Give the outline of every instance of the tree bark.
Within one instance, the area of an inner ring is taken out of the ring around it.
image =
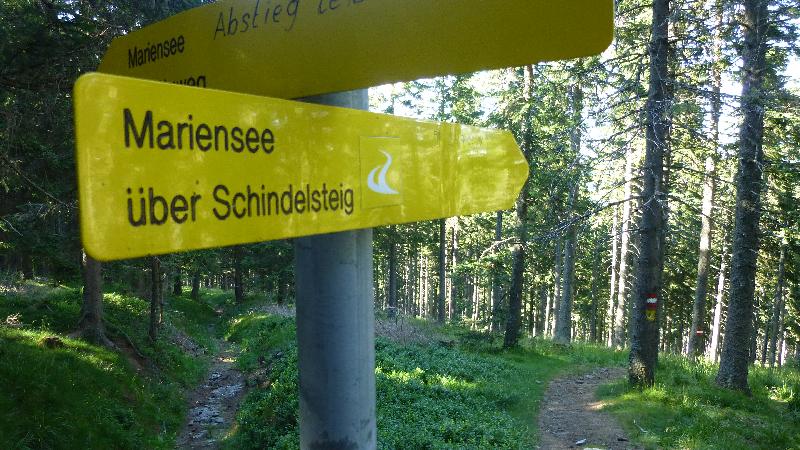
[[[173,280],[173,295],[176,296],[180,296],[182,293],[182,286],[181,273],[180,269],[176,269]]]
[[[725,337],[716,383],[723,387],[750,392],[747,381],[748,369],[748,340],[752,331],[752,315],[759,236],[763,163],[763,131],[764,111],[763,88],[766,63],[768,16],[767,0],[744,0],[744,14],[742,18],[744,27],[743,66],[743,85],[741,104],[743,119],[741,124],[737,178],[736,215],[732,251],[730,297]]]
[[[82,251],[83,280],[84,288],[83,286],[82,303],[80,313],[80,317],[76,329],[70,336],[83,339],[96,344],[111,347],[115,346],[106,336],[104,327],[102,301],[103,297],[102,290],[102,267],[101,263]]]
[[[613,343],[614,347],[621,348],[625,346],[625,316],[627,300],[627,292],[628,270],[629,249],[631,237],[632,183],[633,150],[629,149],[626,156],[624,196],[626,200],[623,206],[623,212],[620,225],[621,230],[617,297],[615,308],[613,331],[614,332]]]
[[[235,301],[237,304],[244,301],[243,271],[242,267],[243,249],[241,246],[235,246],[233,249],[234,282],[234,291]]]
[[[562,294],[561,290],[562,286],[561,280],[563,263],[563,253],[562,240],[556,237],[553,272],[554,280],[553,294],[548,307],[548,319],[547,323],[548,335],[553,336],[555,332],[555,325],[556,317],[559,307]]]
[[[565,345],[571,342],[571,321],[574,290],[573,282],[574,278],[576,243],[576,229],[573,223],[569,225],[564,245],[565,249],[562,279],[561,299],[556,320],[554,340]],[[577,193],[577,182],[571,186],[568,203],[571,215]]]
[[[764,322],[763,343],[761,349],[761,365],[766,367],[768,353],[768,349],[770,333],[770,321],[765,320]],[[772,302],[771,308],[773,315],[775,310],[776,305]],[[762,301],[766,302],[766,298]],[[758,329],[757,325],[755,328]]]
[[[610,236],[612,242],[611,249],[610,284],[609,300],[606,317],[608,322],[607,333],[607,338],[606,342],[608,347],[612,347],[615,343],[614,338],[615,319],[616,309],[616,294],[618,262],[618,242],[619,238],[618,213],[618,208],[615,206],[612,212],[613,217],[612,222],[612,226]]]
[[[769,363],[769,367],[774,367],[778,348],[779,333],[783,330],[781,326],[784,306],[783,300],[783,296],[785,272],[785,247],[781,245],[776,286],[773,304],[774,306],[772,319],[770,325]]]
[[[712,44],[712,53],[714,60],[711,71],[713,81],[711,103],[711,137],[714,148],[714,158],[718,158],[720,145],[719,134],[721,111],[721,94],[722,66],[723,60],[722,51],[723,39],[722,34],[724,23],[722,1],[715,1],[713,7],[715,18],[714,38]],[[720,258],[720,272],[718,276],[718,282],[710,343],[707,354],[710,361],[716,362],[718,355],[721,317],[725,283],[725,269],[726,254],[725,243],[723,243],[722,251]],[[724,236],[723,242],[728,238]]]
[[[525,250],[527,245],[528,205],[528,193],[530,177],[527,178],[516,201],[515,210],[518,222],[516,231],[517,241],[512,251],[513,261],[511,285],[509,295],[509,308],[504,339],[504,348],[509,348],[517,346],[521,320],[521,312],[524,277]],[[526,160],[530,163],[532,151],[532,144],[531,114],[529,109],[523,124],[522,148]],[[531,65],[525,67],[524,75],[525,97],[528,102],[532,102],[533,80],[533,70]]]
[[[706,159],[706,166],[705,179],[702,202],[701,219],[701,229],[695,295],[692,313],[692,322],[688,337],[687,354],[690,359],[694,360],[698,353],[702,352],[706,334],[708,330],[703,325],[706,313],[706,296],[707,296],[711,246],[713,230],[713,223],[711,219],[715,186],[715,160],[710,156]]]
[[[537,311],[538,311],[536,303],[537,295],[534,287],[531,284],[528,288],[528,316],[527,329],[529,337],[534,337],[536,320],[537,320]]]
[[[438,265],[437,269],[438,273],[438,283],[436,311],[437,322],[441,324],[445,322],[446,290],[447,289],[446,282],[446,223],[445,219],[439,219],[439,240]]]
[[[527,223],[528,205],[526,196],[528,183],[526,180],[517,202],[516,212],[519,223],[517,227],[517,243],[512,251],[513,267],[511,273],[511,288],[508,295],[508,316],[506,322],[506,332],[502,347],[507,348],[516,347],[519,339],[519,333],[522,311],[522,286],[524,281],[525,265],[525,247],[528,241]]]
[[[722,315],[726,272],[726,262],[727,256],[725,247],[723,244],[720,261],[720,265],[715,303],[713,323],[711,337],[711,341],[708,353],[708,359],[715,364],[717,361],[720,338],[720,327]]]
[[[192,273],[191,288],[191,293],[190,295],[191,299],[196,301],[199,300],[200,276],[200,272],[196,270]]]
[[[502,298],[502,293],[500,279],[500,263],[496,260],[493,264],[492,273],[491,311],[490,332],[498,331],[500,322],[500,317]],[[495,237],[494,245],[496,245],[502,238],[502,212],[499,210],[496,214]],[[495,252],[499,251],[495,248]]]
[[[752,318],[754,326],[752,326],[750,341],[749,358],[749,363],[755,363],[757,359],[758,337],[758,319],[754,308]]]
[[[458,296],[457,281],[454,276],[456,272],[459,258],[459,245],[458,238],[459,226],[458,219],[456,216],[453,221],[450,244],[451,277],[450,292],[448,302],[448,320],[453,322],[457,317],[456,304],[456,300]],[[462,280],[460,276],[458,280]]]
[[[536,337],[543,337],[545,333],[545,318],[547,306],[548,298],[548,290],[546,285],[539,286],[539,302],[538,307],[539,309],[536,318],[535,331]]]
[[[598,296],[600,276],[599,270],[602,263],[601,258],[602,241],[598,235],[595,235],[595,246],[593,256],[593,261],[590,285],[590,298],[591,302],[590,313],[590,321],[589,338],[590,342],[595,343],[599,342],[598,324],[600,323],[598,315],[599,313],[599,294]]]
[[[387,314],[390,319],[395,319],[397,312],[397,253],[396,230],[396,226],[390,226],[390,242],[388,260],[388,273],[388,293],[387,297],[388,305],[388,309]]]
[[[160,270],[160,261],[157,257],[153,256],[150,259],[151,284],[150,291],[150,306],[149,329],[148,333],[151,341],[155,341],[158,336],[158,308],[159,300]]]
[[[659,336],[658,311],[661,295],[661,285],[664,251],[663,245],[664,221],[663,202],[666,198],[666,188],[663,184],[663,166],[669,122],[670,99],[667,94],[669,0],[654,0],[653,7],[652,32],[650,46],[650,82],[646,112],[646,148],[645,161],[642,173],[644,183],[642,193],[643,205],[639,228],[640,252],[636,267],[635,286],[632,299],[633,309],[633,322],[629,363],[629,382],[635,386],[653,386],[658,353]]]
[[[563,343],[571,343],[572,335],[572,308],[575,292],[575,259],[577,240],[577,229],[572,220],[577,199],[580,180],[579,172],[573,181],[568,198],[568,215],[569,225],[565,242],[565,249],[563,273],[562,298],[557,318],[556,335],[556,341]],[[571,123],[570,138],[570,149],[572,154],[578,155],[581,149],[582,133],[583,92],[579,80],[571,86],[569,91]]]

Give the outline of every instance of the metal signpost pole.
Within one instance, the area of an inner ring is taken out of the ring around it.
[[[294,239],[297,331],[299,362],[300,443],[302,449],[372,449],[376,447],[375,378],[372,245],[372,228]],[[323,95],[302,99],[307,102],[367,110],[368,106],[367,89]]]

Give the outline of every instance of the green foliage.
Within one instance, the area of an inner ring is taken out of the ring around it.
[[[250,312],[233,318],[228,321],[228,327],[225,335],[228,340],[240,344],[242,351],[236,362],[241,369],[250,372],[266,368],[271,381],[268,388],[259,388],[254,390],[246,397],[240,409],[237,419],[239,426],[237,432],[225,445],[230,448],[262,448],[291,449],[300,448],[297,434],[298,420],[297,352],[294,343],[296,331],[293,319],[280,317],[261,312]]]
[[[531,448],[534,437],[533,430],[521,412],[530,406],[530,391],[536,387],[520,381],[537,377],[531,367],[512,362],[500,356],[476,354],[432,344],[401,346],[392,342],[379,339],[376,346],[376,381],[378,416],[378,439],[380,448]]]
[[[642,390],[630,389],[625,381],[602,387],[600,393],[609,410],[619,417],[633,438],[650,448],[745,449],[799,448],[800,444],[800,410],[797,399],[800,394],[800,374],[795,370],[776,371],[757,367],[751,369],[752,397],[719,388],[714,383],[717,366],[705,363],[693,364],[684,358],[675,356],[661,356],[655,387]]]
[[[594,365],[623,365],[626,359],[623,353],[591,345],[557,346],[543,340],[511,352],[499,352],[500,341],[494,336],[449,326],[436,331],[456,338],[457,345],[435,343],[403,345],[381,338],[376,341],[376,385],[379,447],[388,448],[530,448],[535,440],[535,418],[547,381],[563,370],[581,370]],[[237,363],[246,371],[255,372],[267,369],[270,382],[252,391],[245,400],[238,417],[239,428],[227,444],[231,448],[298,448],[297,353],[294,320],[256,311],[235,317],[228,322],[227,339],[241,344],[243,351]]]
[[[8,288],[0,295],[0,317],[15,316],[23,328],[0,328],[0,382],[4,395],[0,396],[0,411],[4,412],[0,425],[0,448],[173,448],[175,435],[185,415],[185,390],[199,382],[207,367],[205,358],[187,354],[175,343],[180,328],[202,347],[210,342],[209,327],[216,318],[209,307],[178,298],[168,301],[165,310],[166,321],[173,325],[162,328],[162,337],[153,344],[147,337],[148,303],[135,297],[112,292],[104,295],[104,310],[109,334],[119,343],[128,341],[136,348],[124,354],[65,337],[75,327],[80,309],[81,294],[79,289],[65,286],[51,287],[35,283],[25,283],[12,290]],[[43,343],[44,337],[54,337],[58,340],[51,348]]]
[[[250,312],[244,315],[236,317],[230,320],[228,330],[225,335],[226,340],[240,344],[242,353],[236,361],[242,370],[251,371],[259,366],[259,359],[265,360],[275,353],[286,349],[295,338],[296,330],[293,319],[274,316],[267,313]]]
[[[171,325],[176,328],[181,330],[187,334],[200,346],[207,348],[213,352],[215,350],[212,335],[216,333],[215,328],[220,319],[210,303],[206,301],[198,302],[190,299],[188,291],[180,296],[174,296],[166,299],[165,312]]]
[[[3,394],[0,398],[0,409],[3,413],[0,422],[0,448],[169,448],[169,436],[158,433],[164,426],[175,430],[181,415],[175,408],[175,398],[164,398],[165,390],[141,384],[120,354],[70,339],[62,338],[63,348],[46,348],[38,343],[48,332],[0,328],[0,383],[3,387]]]

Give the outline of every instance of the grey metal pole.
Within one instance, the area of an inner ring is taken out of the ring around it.
[[[299,359],[300,444],[302,449],[376,449],[375,375],[372,246],[372,229],[367,229],[306,237],[295,239],[295,265],[297,332]],[[369,109],[366,89],[301,99],[309,102],[360,109]]]

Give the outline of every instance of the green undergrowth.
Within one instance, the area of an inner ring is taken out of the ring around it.
[[[206,348],[211,345],[214,324],[217,320],[212,309],[182,297],[165,298],[165,324],[157,341],[153,344],[147,336],[148,302],[120,292],[105,292],[104,297],[104,313],[109,337],[126,350],[122,353],[68,338],[77,323],[81,301],[80,287],[28,283],[13,289],[4,288],[0,294],[0,321],[12,316],[22,325],[17,327],[0,327],[0,448],[171,448],[185,414],[185,392],[201,380],[207,367]],[[187,354],[177,341],[196,341],[196,354]]]
[[[702,363],[695,364],[682,357],[663,354],[660,358],[654,387],[642,390],[628,388],[625,380],[602,387],[599,394],[607,404],[606,408],[618,417],[633,439],[646,448],[731,449],[800,449],[800,373],[796,370],[774,370],[758,367],[750,367],[751,396],[719,388],[714,383],[718,366]]]
[[[433,327],[423,323],[418,331],[436,335],[426,343],[401,344],[382,338],[376,340],[376,383],[378,442],[379,448],[392,449],[482,448],[503,449],[532,448],[536,441],[535,424],[540,402],[549,379],[569,371],[585,371],[592,367],[624,364],[625,355],[598,347],[588,346],[558,346],[545,341],[531,341],[515,351],[502,351],[496,337],[467,331],[457,327]],[[242,369],[251,373],[268,370],[269,382],[251,391],[241,407],[238,417],[238,429],[226,444],[229,448],[298,448],[298,382],[294,319],[279,317],[263,312],[251,312],[228,320],[227,338],[240,344],[243,351],[238,362]]]

